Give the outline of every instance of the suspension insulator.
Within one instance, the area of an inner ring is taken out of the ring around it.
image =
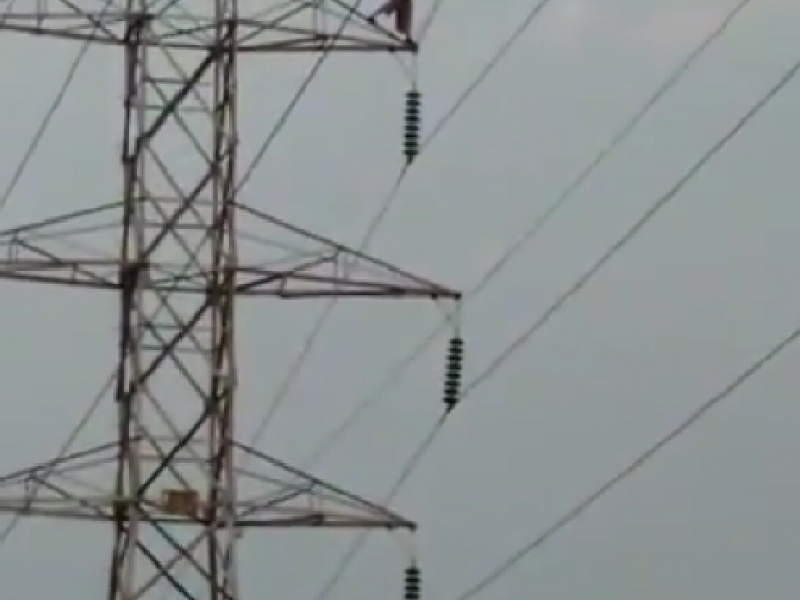
[[[450,339],[446,364],[446,369],[443,400],[447,411],[452,411],[459,401],[461,393],[461,386],[464,356],[464,341],[460,336],[456,336]]]
[[[404,154],[408,163],[412,162],[419,154],[420,146],[421,116],[421,93],[415,89],[406,92],[405,121]]]
[[[421,594],[421,573],[419,568],[415,566],[410,566],[405,571],[405,581],[404,600],[420,600]]]

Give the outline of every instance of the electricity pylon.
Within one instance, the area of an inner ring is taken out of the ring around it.
[[[238,442],[233,429],[237,380],[235,332],[236,300],[244,295],[288,299],[333,296],[457,299],[459,294],[244,204],[238,197],[237,67],[240,60],[251,55],[302,52],[412,52],[417,49],[341,1],[290,2],[261,13],[240,11],[239,0],[126,0],[123,5],[95,0],[38,0],[26,11],[21,0],[0,21],[2,31],[77,39],[119,48],[124,75],[122,200],[0,233],[7,254],[0,264],[0,278],[76,286],[119,295],[119,355],[113,390],[118,426],[114,441],[70,454],[0,478],[0,511],[28,515],[108,522],[113,530],[108,600],[138,600],[166,583],[186,600],[239,600],[236,545],[244,529],[266,527],[415,528],[412,521]],[[69,236],[109,235],[110,218],[118,250],[110,256],[55,250],[52,244]],[[244,224],[269,241],[263,256],[244,256]],[[190,572],[177,575],[179,563]],[[244,456],[255,466],[244,469]]]

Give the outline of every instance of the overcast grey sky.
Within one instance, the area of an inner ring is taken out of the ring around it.
[[[395,506],[417,520],[427,597],[448,600],[517,549],[683,418],[797,324],[798,288],[791,268],[800,237],[796,163],[799,85],[794,83],[553,321],[457,411]],[[556,196],[670,72],[735,4],[734,0],[555,0],[416,165],[372,249],[374,254],[442,282],[467,289]],[[795,351],[788,351],[718,411],[483,595],[484,600],[672,599],[783,597],[796,589],[800,487],[794,480],[794,452],[798,452]],[[533,321],[798,58],[800,5],[792,0],[757,0],[562,212],[465,311],[469,374],[479,369]],[[355,245],[399,169],[404,75],[391,58],[332,58],[245,194],[248,202]],[[110,370],[114,351],[114,299],[52,289],[2,284],[0,377],[5,407],[0,425],[0,468],[11,469],[53,454]],[[263,448],[291,460],[301,460],[436,322],[440,314],[427,304],[343,304]],[[32,166],[0,220],[3,226],[108,201],[119,194],[120,57],[102,47],[91,52]],[[444,347],[442,342],[423,356],[388,396],[320,465],[320,475],[380,500],[439,413]],[[106,531],[49,523],[27,523],[0,556],[2,587],[16,598],[102,597],[107,563]],[[488,2],[446,0],[419,61],[428,122],[442,114],[531,7],[532,0]],[[0,37],[3,101],[0,181],[8,180],[78,47],[5,35]],[[312,532],[250,536],[241,562],[248,597],[311,600],[352,536]],[[252,303],[242,310],[242,406],[248,416],[260,414],[320,306]],[[307,59],[248,58],[243,75],[243,151],[251,155],[303,77]],[[400,596],[403,555],[380,535],[366,549],[330,600]],[[88,444],[109,435],[110,411],[88,436]]]

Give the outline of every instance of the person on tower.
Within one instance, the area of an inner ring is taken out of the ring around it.
[[[368,21],[374,25],[380,16],[394,17],[394,29],[410,44],[414,43],[412,36],[413,12],[413,0],[386,0],[381,7],[368,17]]]

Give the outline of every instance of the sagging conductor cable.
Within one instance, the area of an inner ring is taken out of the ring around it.
[[[66,95],[73,83],[78,70],[85,59],[91,46],[92,40],[88,39],[82,43],[68,70],[66,77],[57,92],[55,99],[43,117],[20,162],[16,168],[9,182],[0,196],[0,211],[5,209],[18,185],[28,168],[32,159],[39,147],[56,113],[61,106]],[[106,0],[100,11],[97,21],[99,22],[113,5],[113,0]],[[97,30],[96,26],[93,31]]]
[[[427,36],[432,26],[444,3],[444,0],[434,0],[434,1],[427,15],[423,21],[419,29],[418,40],[420,44]]]
[[[451,107],[421,142],[420,153],[424,152],[438,137],[477,90],[500,64],[543,11],[553,0],[540,0],[532,8],[523,21],[499,47],[472,81],[457,98]],[[291,365],[264,417],[257,426],[251,445],[256,447],[274,418],[277,411],[286,401],[297,379],[305,366],[331,317],[338,302],[337,298],[333,297],[327,301],[315,320],[304,342],[300,352]],[[366,252],[397,200],[403,184],[411,170],[411,166],[419,162],[413,162],[404,164],[392,186],[382,200],[378,211],[370,221],[357,247],[358,252]],[[432,21],[431,16],[425,23]]]
[[[333,297],[322,310],[310,333],[306,338],[298,356],[290,367],[286,377],[282,381],[278,388],[275,397],[268,407],[265,415],[257,427],[250,444],[253,447],[257,447],[267,428],[273,419],[277,411],[288,397],[289,392],[304,363],[311,352],[332,309],[337,298]],[[318,73],[330,54],[330,49],[321,54],[296,93],[261,147],[255,157],[238,186],[238,191],[244,187],[264,157],[287,122],[292,113]],[[359,1],[350,9],[338,29],[331,42],[331,47],[342,34],[349,21],[356,14],[363,0]]]
[[[285,109],[259,149],[236,186],[236,193],[240,193],[249,181],[280,133],[286,125],[292,114],[328,59],[334,44],[339,40],[347,26],[354,16],[358,14],[359,9],[364,0],[357,0],[355,4],[349,8],[340,25],[328,42],[328,46],[319,56]]]
[[[484,369],[466,385],[461,396],[462,401],[493,377],[505,363],[533,338],[555,314],[561,310],[568,302],[583,290],[587,283],[596,275],[652,221],[716,155],[730,143],[794,78],[800,70],[800,60],[783,77],[744,114],[725,135],[718,139],[668,192],[662,196],[601,256],[599,260],[544,312],[540,318],[509,345]],[[389,494],[389,502],[396,496],[422,461],[446,422],[446,415],[438,423],[430,435],[414,453]],[[335,581],[327,583],[325,592],[316,599],[325,600],[355,558],[363,542],[363,538],[357,538],[337,569]],[[757,364],[754,369],[756,371],[800,335],[799,329]],[[745,381],[751,374],[752,367],[745,376]],[[734,390],[729,390],[724,397]],[[465,600],[468,596],[457,599]]]
[[[663,450],[695,425],[713,409],[721,404],[800,338],[800,327],[798,327],[736,377],[717,394],[702,404],[675,428],[644,451],[628,465],[577,504],[530,542],[501,563],[487,575],[453,600],[471,600],[493,585],[533,552],[541,547],[615,488],[644,467]]]
[[[422,141],[420,148],[420,153],[424,153],[439,136],[463,107],[509,54],[512,49],[541,14],[554,0],[540,0],[529,12],[520,24],[498,48],[477,75],[459,95],[448,110],[436,123]],[[399,174],[397,180],[384,199],[379,210],[370,222],[362,240],[359,250],[363,251],[371,242],[393,206],[402,188],[402,184],[410,172],[410,165],[405,165]]]
[[[102,402],[113,387],[116,380],[116,371],[105,382],[98,393],[94,397],[86,411],[60,448],[55,459],[49,463],[49,467],[44,468],[40,477],[32,483],[27,501],[32,504],[35,500],[42,486],[41,482],[47,479],[60,462],[70,451],[75,442],[88,423],[99,408]],[[24,512],[17,512],[11,518],[6,526],[0,532],[0,547],[4,546],[20,523]]]
[[[17,186],[26,172],[35,153],[38,149],[54,117],[61,105],[75,78],[80,67],[87,56],[92,40],[83,41],[68,70],[67,74],[57,93],[53,102],[46,112],[13,175],[0,197],[0,212],[6,208]],[[47,477],[50,472],[56,467],[57,461],[65,456],[69,451],[80,433],[94,414],[98,409],[103,399],[113,386],[115,379],[114,373],[102,387],[100,392],[94,397],[87,410],[60,449],[50,469],[44,471],[43,478]],[[22,513],[16,513],[0,532],[0,547],[4,546],[21,522]],[[29,502],[33,502],[41,487],[40,482],[36,482],[31,486]],[[106,0],[100,11],[98,20],[102,19],[113,4],[113,0]]]
[[[571,286],[533,325],[523,332],[478,376],[465,387],[464,394],[468,394],[492,376],[518,349],[526,344],[540,329],[593,279],[613,257],[632,241],[658,213],[662,211],[710,161],[734,139],[796,76],[800,68],[800,60],[782,76],[780,80],[747,111],[724,136],[717,140],[697,162],[661,197],[594,263],[592,267]]]
[[[395,482],[384,500],[383,505],[390,505],[423,459],[434,442],[452,409],[446,409],[415,451],[411,458],[406,463],[400,476]],[[362,529],[355,537],[332,574],[326,581],[321,590],[313,599],[317,600],[326,600],[333,591],[363,548],[370,532]]]
[[[467,291],[462,300],[462,306],[486,289],[492,282],[528,244],[532,242],[559,213],[593,175],[630,137],[646,117],[681,80],[712,45],[725,33],[740,14],[754,0],[742,0],[673,70],[641,107],[612,137],[594,157],[518,238],[505,249],[474,286]],[[410,353],[395,366],[377,388],[363,398],[346,417],[315,450],[310,463],[315,463],[353,427],[370,409],[376,405],[417,360],[447,328],[447,321],[443,320],[439,326],[434,329],[413,348]]]
[[[687,172],[636,221],[598,260],[529,327],[510,343],[507,347],[464,387],[461,397],[462,401],[488,381],[523,347],[561,310],[575,297],[580,294],[589,282],[618,254],[643,231],[650,222],[679,195],[682,190],[725,148],[744,130],[761,111],[791,83],[800,71],[800,60],[792,66],[766,94],[762,95],[754,105],[689,168]],[[765,361],[769,360],[797,337],[800,333],[793,333],[788,341],[782,342],[776,350],[771,351]],[[418,453],[414,453],[413,457],[414,463],[419,463]],[[404,478],[408,480],[408,474],[404,472]]]
[[[305,341],[297,358],[290,367],[286,377],[282,381],[278,388],[275,397],[267,409],[265,416],[258,425],[251,441],[251,445],[256,448],[277,411],[284,403],[295,381],[317,341],[336,301],[334,296],[323,308]],[[263,144],[258,150],[253,160],[237,186],[237,191],[241,191],[252,176],[279,134],[329,56],[329,50],[322,53],[309,72],[296,93]],[[357,14],[363,0],[359,0],[349,10],[333,37],[332,45],[342,34],[350,20]],[[358,251],[364,251],[362,246]]]

